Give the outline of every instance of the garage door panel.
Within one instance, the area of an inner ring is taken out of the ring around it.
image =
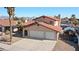
[[[33,37],[40,38],[44,38],[44,32],[40,31],[30,31],[30,36]]]
[[[56,39],[56,32],[48,32],[44,31],[46,32],[42,31],[30,31],[29,35],[30,33],[30,37],[40,38],[47,39]]]
[[[46,32],[45,36],[47,40],[48,39],[56,39],[56,33],[54,32]]]

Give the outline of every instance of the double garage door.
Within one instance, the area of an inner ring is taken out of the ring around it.
[[[32,37],[37,38],[50,39],[56,39],[56,32],[52,31],[53,32],[49,32],[39,31],[29,31],[29,36]]]

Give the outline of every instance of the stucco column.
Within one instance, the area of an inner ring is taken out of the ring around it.
[[[57,41],[59,38],[59,32],[57,32]]]
[[[23,37],[25,37],[25,31],[23,27],[22,36]]]
[[[30,32],[31,31],[27,30],[28,35],[26,36],[30,37]]]
[[[4,32],[4,27],[2,27],[2,32]]]
[[[4,32],[5,29],[2,25],[2,34],[3,36]]]

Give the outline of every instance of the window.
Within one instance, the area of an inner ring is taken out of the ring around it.
[[[50,21],[50,24],[54,25],[54,21]]]

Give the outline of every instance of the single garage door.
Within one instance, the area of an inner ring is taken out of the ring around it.
[[[56,32],[52,31],[54,32],[46,32],[45,36],[47,40],[48,39],[56,39]]]
[[[40,38],[44,38],[44,32],[42,31],[29,31],[30,38],[31,37]]]

